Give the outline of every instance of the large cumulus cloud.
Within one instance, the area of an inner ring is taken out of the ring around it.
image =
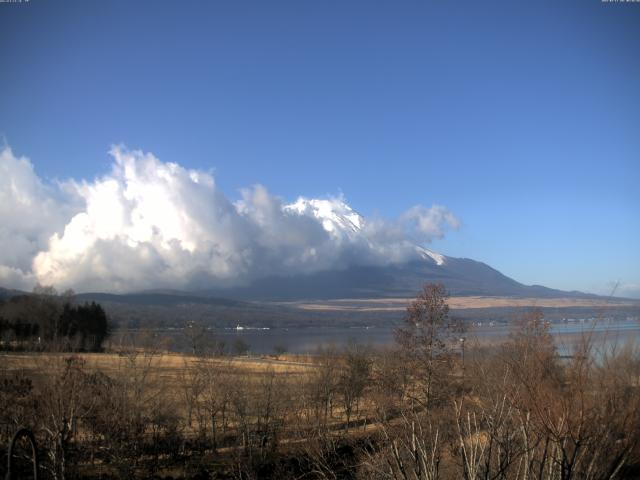
[[[45,184],[37,177],[29,160],[23,157],[16,157],[10,148],[5,146],[0,149],[0,283],[18,288],[27,288],[36,281],[32,267],[33,258],[41,251],[47,250],[49,238],[53,233],[62,229],[68,220],[81,206],[67,185],[59,183]]]
[[[0,285],[27,289],[36,282],[79,290],[128,291],[152,288],[202,288],[240,284],[265,275],[305,273],[357,264],[381,264],[405,261],[417,255],[415,244],[443,236],[446,228],[457,228],[459,223],[456,217],[443,206],[413,207],[396,221],[364,220],[345,203],[343,198],[313,199],[300,198],[289,205],[260,185],[241,190],[239,200],[232,201],[217,188],[212,173],[186,169],[175,163],[165,163],[150,154],[119,147],[112,148],[113,165],[109,174],[90,181],[45,182],[37,176],[30,161],[23,157],[16,157],[10,148],[4,146],[0,155]]]

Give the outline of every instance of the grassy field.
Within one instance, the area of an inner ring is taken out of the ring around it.
[[[581,298],[528,298],[506,297],[466,296],[453,296],[448,299],[449,308],[454,309],[468,309],[513,307],[566,308],[572,307],[595,308],[634,306],[640,305],[639,301],[624,299],[617,299],[599,298],[595,299]],[[377,299],[344,299],[308,302],[293,302],[288,304],[304,310],[323,311],[384,312],[404,312],[412,300],[411,298],[379,298]]]
[[[157,376],[171,379],[177,376],[187,369],[196,365],[209,364],[213,366],[223,366],[231,371],[248,374],[253,373],[257,374],[272,371],[281,374],[303,373],[315,367],[312,357],[288,355],[281,356],[277,359],[273,357],[243,357],[207,358],[167,352],[150,354],[140,351],[137,355],[112,353],[85,353],[73,354],[86,362],[86,368],[90,370],[99,370],[109,374],[120,371],[133,357],[141,361],[146,358],[150,363],[150,370]],[[21,353],[1,352],[0,357],[2,369],[9,372],[18,370],[30,373],[37,373],[54,366],[60,361],[69,357],[70,353],[32,353]]]

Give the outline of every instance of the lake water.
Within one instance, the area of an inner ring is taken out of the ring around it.
[[[216,330],[212,333],[217,341],[224,342],[228,351],[233,351],[234,345],[240,342],[247,345],[251,354],[270,354],[280,347],[291,353],[314,353],[321,347],[333,346],[340,348],[351,342],[372,346],[391,346],[394,342],[394,332],[397,327],[361,326],[363,327],[322,327],[259,329],[248,328]],[[550,330],[561,355],[570,355],[575,345],[579,343],[584,335],[591,335],[597,348],[607,348],[620,347],[629,342],[634,342],[640,346],[640,323],[637,319],[617,320],[603,320],[577,319],[573,321],[552,324]],[[471,326],[465,334],[467,345],[480,344],[496,344],[507,339],[513,327],[503,324],[485,324]],[[163,335],[173,337],[173,348],[177,350],[189,350],[184,334],[179,330],[163,332]]]

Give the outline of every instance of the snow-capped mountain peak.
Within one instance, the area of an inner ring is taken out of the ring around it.
[[[362,216],[356,212],[348,205],[339,199],[310,199],[303,197],[299,197],[297,201],[284,207],[285,211],[289,211],[297,213],[301,215],[310,215],[321,221],[324,229],[328,232],[335,234],[346,233],[347,235],[358,233],[362,228],[364,224],[364,220]]]
[[[311,199],[303,197],[299,197],[295,202],[284,206],[284,210],[295,214],[310,216],[320,221],[324,229],[332,235],[339,238],[346,238],[354,239],[361,234],[365,224],[365,219],[347,204],[339,198],[321,199]],[[416,254],[425,261],[432,262],[439,266],[446,264],[446,256],[425,248],[415,245]]]

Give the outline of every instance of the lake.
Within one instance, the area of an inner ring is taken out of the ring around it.
[[[241,342],[248,346],[249,352],[255,355],[272,354],[279,346],[291,353],[305,354],[314,353],[321,347],[333,346],[341,348],[352,342],[375,347],[391,346],[394,342],[394,332],[398,325],[386,327],[377,326],[274,328],[254,328],[244,327],[212,330],[208,332],[219,342],[224,342],[228,351],[232,351],[236,343]],[[591,335],[596,347],[602,349],[609,349],[622,346],[626,343],[634,342],[640,346],[640,322],[633,317],[625,320],[601,319],[577,319],[551,324],[550,331],[561,355],[570,355],[584,335]],[[465,334],[467,346],[497,344],[507,339],[514,328],[510,325],[498,323],[477,323],[470,326]],[[181,329],[170,329],[154,332],[157,337],[172,339],[171,348],[178,351],[186,351],[190,349],[187,339]]]

